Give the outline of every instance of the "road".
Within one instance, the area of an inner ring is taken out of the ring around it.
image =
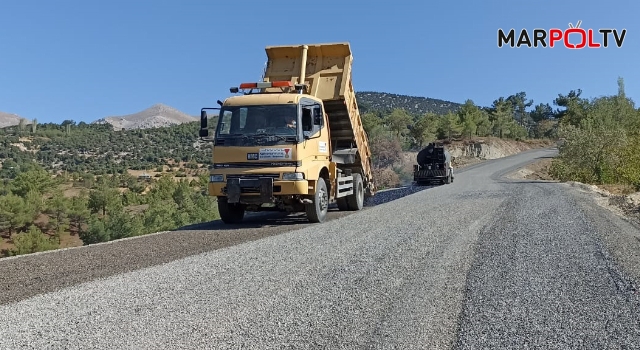
[[[554,154],[553,150],[536,150],[497,160],[493,160],[459,171],[453,184],[433,187],[353,214],[332,213],[330,222],[313,225],[294,217],[257,218],[234,231],[217,223],[90,247],[0,260],[0,348],[103,349],[229,349],[245,348],[304,349],[370,348],[375,349],[503,349],[526,348],[553,349],[640,349],[640,296],[636,287],[640,274],[640,230],[596,205],[590,196],[564,184],[509,180],[504,175],[537,158]]]

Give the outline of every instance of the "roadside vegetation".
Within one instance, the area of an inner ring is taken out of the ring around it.
[[[431,112],[420,114],[412,114],[403,109],[394,109],[389,112],[367,112],[362,115],[363,123],[372,147],[374,173],[378,188],[393,187],[412,178],[412,166],[414,160],[403,160],[403,151],[418,151],[430,142],[439,141],[446,143],[459,142],[470,142],[479,138],[493,138],[516,141],[525,141],[533,139],[541,139],[548,140],[556,138],[558,124],[557,115],[548,104],[533,105],[533,100],[527,99],[525,91],[510,96],[497,98],[490,107],[479,107],[471,100],[467,100],[455,110],[450,110],[443,114]],[[533,106],[533,111],[526,110]]]
[[[144,179],[140,180],[128,174],[96,176],[88,173],[52,177],[50,173],[36,164],[22,163],[20,172],[0,185],[0,235],[3,239],[2,256],[25,254],[85,244],[96,243],[173,229],[190,224],[210,221],[218,218],[216,201],[205,194],[208,176],[202,175],[189,181],[184,179],[177,180],[169,174],[149,181]]]
[[[640,112],[632,100],[625,95],[623,78],[618,81],[618,91],[616,95],[598,97],[589,99],[581,96],[581,90],[572,91],[566,95],[559,95],[555,102],[558,106],[565,107],[558,115],[560,121],[559,132],[561,138],[560,155],[551,163],[550,174],[561,181],[574,181],[598,185],[625,185],[636,191],[640,191]]]

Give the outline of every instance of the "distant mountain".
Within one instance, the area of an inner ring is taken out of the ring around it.
[[[439,114],[445,114],[450,111],[455,111],[462,105],[459,103],[424,97],[419,97],[379,92],[372,92],[366,91],[364,92],[356,92],[356,97],[359,109],[363,112],[372,111],[379,111],[386,112],[397,108],[403,109],[412,114],[424,114],[429,112]]]
[[[111,124],[115,130],[129,129],[143,129],[163,127],[196,121],[200,119],[182,112],[172,107],[162,104],[157,104],[140,112],[133,114],[121,116],[113,116],[100,119],[93,122],[92,124]]]
[[[7,113],[3,112],[0,112],[0,128],[3,128],[11,126],[15,126],[19,124],[20,120],[22,117],[16,114]],[[32,121],[25,118],[25,124],[30,124],[31,122]]]

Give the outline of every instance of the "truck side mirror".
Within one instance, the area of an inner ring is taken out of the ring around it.
[[[207,124],[208,118],[207,114],[205,110],[202,110],[201,113],[201,118],[200,116],[201,122],[201,129],[207,129]]]
[[[205,110],[202,110],[201,113],[201,127],[199,132],[199,136],[202,137],[208,137],[208,118],[207,114]]]

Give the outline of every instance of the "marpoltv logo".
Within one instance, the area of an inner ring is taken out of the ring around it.
[[[578,21],[575,27],[569,22],[569,28],[562,30],[557,28],[549,29],[534,29],[531,36],[526,29],[522,29],[516,41],[516,34],[515,29],[511,29],[506,35],[502,29],[498,29],[498,47],[501,48],[506,45],[519,48],[523,46],[530,47],[548,47],[552,48],[561,45],[569,49],[598,48],[606,48],[614,44],[619,48],[622,47],[626,34],[626,28],[619,31],[616,29],[584,29],[580,27],[582,21]]]

